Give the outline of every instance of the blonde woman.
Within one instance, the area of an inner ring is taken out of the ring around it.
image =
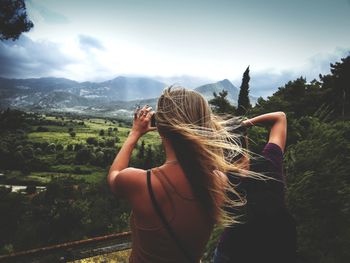
[[[132,129],[111,166],[108,176],[108,182],[111,190],[117,198],[123,198],[128,200],[132,207],[132,213],[130,221],[132,234],[132,250],[129,262],[199,262],[202,256],[215,223],[223,223],[230,224],[234,222],[234,218],[222,209],[223,205],[230,206],[239,206],[245,202],[238,197],[234,199],[229,198],[229,194],[237,195],[234,188],[228,183],[225,173],[230,172],[239,174],[242,170],[238,164],[230,162],[225,156],[233,157],[242,153],[243,149],[238,145],[237,140],[224,126],[225,122],[213,115],[207,101],[197,92],[181,88],[166,88],[158,101],[156,118],[156,127],[151,127],[150,122],[155,112],[147,105],[135,112]],[[145,170],[128,167],[131,154],[139,139],[146,133],[155,130],[159,131],[166,154],[166,160],[163,165],[147,171]]]

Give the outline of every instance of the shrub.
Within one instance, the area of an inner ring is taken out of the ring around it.
[[[87,148],[83,148],[81,149],[77,152],[76,157],[75,159],[78,164],[86,164],[90,161],[91,157],[91,153],[89,149]]]
[[[65,147],[61,144],[57,144],[56,147],[57,152],[58,151],[62,151],[64,148]]]
[[[94,137],[88,137],[86,140],[86,141],[88,144],[97,146],[98,144],[98,140]]]
[[[115,139],[113,138],[109,139],[107,139],[105,143],[107,147],[114,147],[115,145]]]
[[[56,145],[53,143],[52,143],[48,145],[46,149],[46,152],[51,153],[57,152],[56,151]]]
[[[66,151],[73,151],[74,149],[74,145],[70,144],[68,144],[66,149],[68,150]]]

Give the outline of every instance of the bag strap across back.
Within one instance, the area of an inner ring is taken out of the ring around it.
[[[156,212],[161,220],[163,225],[167,231],[168,233],[175,242],[179,250],[184,254],[187,259],[187,261],[192,263],[195,262],[193,258],[180,241],[175,234],[175,233],[168,222],[167,221],[160,207],[157,202],[152,188],[151,181],[151,171],[147,169],[147,185],[151,200],[154,208]]]

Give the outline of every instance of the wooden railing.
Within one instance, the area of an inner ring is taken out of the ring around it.
[[[95,256],[129,249],[131,245],[131,232],[123,232],[121,233],[113,234],[82,240],[64,243],[30,250],[22,251],[0,256],[0,262],[19,262],[23,263],[30,262],[66,262]]]

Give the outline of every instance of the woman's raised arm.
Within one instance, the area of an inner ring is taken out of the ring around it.
[[[147,105],[135,113],[134,119],[133,126],[127,138],[113,162],[110,168],[107,179],[110,188],[113,193],[118,194],[118,191],[116,182],[116,178],[121,174],[123,170],[127,168],[130,160],[131,154],[138,140],[141,136],[149,131],[157,129],[153,127],[150,127],[151,116],[155,113],[151,110],[153,109]],[[120,193],[123,189],[122,184],[119,191]],[[122,180],[118,180],[121,182]]]
[[[286,142],[287,130],[287,121],[286,114],[283,112],[273,112],[271,113],[263,114],[250,119],[245,120],[241,123],[246,127],[253,126],[260,123],[271,123],[272,127],[270,131],[269,140],[268,142],[277,144],[282,150],[283,153],[284,151]]]

